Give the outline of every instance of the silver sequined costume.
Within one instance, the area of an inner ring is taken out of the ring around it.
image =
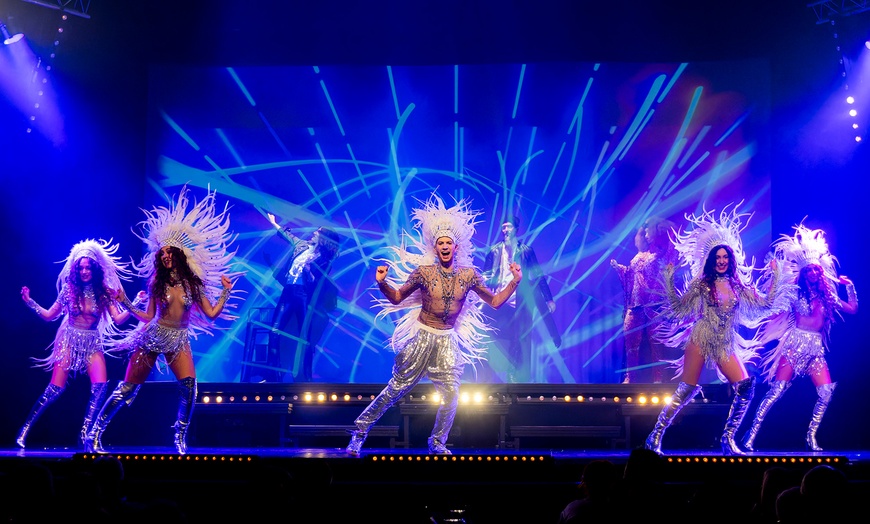
[[[99,308],[91,286],[86,286],[80,307],[73,307],[71,295],[68,285],[64,285],[56,300],[62,307],[63,320],[50,347],[51,355],[41,359],[36,359],[38,367],[50,370],[57,364],[61,365],[64,370],[74,373],[86,371],[92,355],[99,352],[104,352],[104,338],[99,329],[80,329],[70,325],[70,319],[85,314],[100,316]]]
[[[675,291],[673,271],[665,271],[667,298],[665,308],[666,316],[679,322],[661,324],[656,335],[668,346],[684,348],[691,343],[697,344],[708,368],[715,369],[721,374],[717,365],[733,355],[744,364],[757,356],[755,343],[742,337],[739,330],[741,325],[753,324],[769,314],[777,296],[777,278],[772,279],[769,293],[763,297],[754,288],[743,285],[735,278],[729,282],[736,298],[723,303],[711,299],[710,287],[702,277],[691,281],[681,296]],[[675,376],[682,375],[683,357],[672,362],[677,369]]]
[[[491,300],[494,296],[484,282],[480,273],[475,268],[462,268],[450,273],[444,273],[439,266],[432,265],[416,268],[398,291],[382,285],[385,294],[393,290],[401,301],[419,290],[422,304],[413,337],[399,349],[395,359],[391,378],[385,388],[369,405],[354,422],[358,430],[364,433],[397,401],[401,398],[423,378],[429,378],[442,398],[431,437],[440,443],[445,443],[456,412],[460,381],[465,364],[472,364],[479,356],[462,348],[456,333],[452,328],[469,292],[473,290],[479,295],[486,296]]]

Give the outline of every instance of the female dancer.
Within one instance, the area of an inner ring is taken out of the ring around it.
[[[195,403],[197,386],[195,368],[189,340],[190,333],[200,330],[210,334],[209,323],[219,317],[233,321],[236,317],[225,312],[233,285],[230,277],[239,274],[225,274],[234,252],[228,252],[228,246],[234,238],[228,233],[229,217],[226,210],[216,214],[215,192],[210,192],[188,212],[187,187],[184,185],[173,208],[158,207],[146,214],[142,239],[150,250],[134,268],[140,276],[148,280],[148,304],[143,312],[130,303],[121,287],[117,297],[141,323],[117,344],[117,348],[129,353],[128,365],[124,377],[102,407],[88,436],[88,446],[96,453],[106,453],[102,446],[101,437],[110,421],[125,404],[130,406],[161,354],[178,382],[179,400],[175,430],[175,447],[179,454],[186,454],[188,449],[186,439]],[[215,303],[208,297],[218,297]]]
[[[785,283],[797,283],[796,292],[789,295],[790,305],[788,310],[763,327],[759,341],[761,345],[774,341],[779,341],[761,362],[762,373],[770,387],[758,407],[753,421],[743,440],[744,448],[754,452],[754,442],[767,413],[789,388],[794,377],[809,376],[818,394],[806,436],[806,446],[813,451],[823,451],[817,442],[816,435],[837,383],[832,381],[824,354],[827,348],[830,331],[836,314],[857,312],[858,303],[855,285],[844,275],[837,276],[835,257],[829,251],[824,232],[820,229],[812,230],[802,225],[794,226],[794,236],[784,235],[774,243],[775,257],[783,262],[782,279]],[[847,301],[842,301],[837,294],[837,284],[846,286]]]
[[[666,316],[678,322],[661,324],[657,335],[670,347],[683,346],[684,355],[673,363],[682,378],[669,404],[664,406],[652,431],[645,442],[646,448],[661,453],[661,443],[664,432],[670,425],[679,411],[702,390],[698,382],[704,365],[716,368],[719,378],[733,386],[735,394],[720,442],[724,455],[744,455],[733,440],[753,396],[755,381],[746,371],[745,362],[756,355],[752,344],[741,336],[738,330],[741,324],[751,325],[769,315],[777,291],[775,278],[766,297],[761,297],[751,279],[751,267],[746,266],[740,235],[742,214],[737,213],[736,207],[729,213],[726,206],[717,220],[713,213],[706,211],[699,216],[686,216],[694,226],[691,231],[676,234],[674,244],[684,264],[689,266],[694,277],[679,296],[674,285],[674,265],[669,263],[665,271],[667,300],[665,306]],[[776,263],[771,261],[771,270],[778,275]]]
[[[42,320],[51,321],[63,316],[48,357],[38,360],[39,366],[52,371],[50,383],[33,406],[16,439],[17,446],[25,448],[26,437],[33,425],[47,407],[55,401],[64,390],[70,374],[87,371],[91,384],[90,396],[80,437],[83,445],[96,413],[105,399],[107,388],[107,375],[104,348],[105,337],[113,332],[112,321],[119,325],[129,318],[129,312],[119,309],[113,299],[113,291],[120,287],[120,278],[130,280],[128,267],[114,256],[119,246],[108,241],[88,239],[74,245],[57,280],[57,298],[49,309],[41,308],[31,296],[29,288],[25,285],[21,290],[22,299]]]

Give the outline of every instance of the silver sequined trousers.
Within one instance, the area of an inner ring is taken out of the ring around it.
[[[396,355],[391,378],[386,386],[380,393],[363,411],[356,420],[355,424],[360,432],[367,433],[370,427],[377,422],[383,414],[406,394],[423,378],[430,379],[442,399],[440,404],[431,436],[440,443],[445,445],[456,414],[460,382],[463,368],[459,358],[460,351],[451,331],[439,331],[426,328],[421,328],[410,342]]]

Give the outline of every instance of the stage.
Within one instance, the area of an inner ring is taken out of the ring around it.
[[[103,446],[123,469],[126,501],[146,508],[159,502],[183,512],[188,523],[271,519],[278,514],[295,521],[422,522],[556,522],[561,509],[580,494],[577,485],[586,463],[603,458],[614,463],[621,474],[633,449],[641,447],[674,385],[670,384],[465,384],[449,441],[450,456],[429,456],[426,443],[439,403],[431,383],[420,383],[385,414],[371,430],[359,458],[344,453],[353,421],[384,384],[200,383],[189,439],[190,454],[178,456],[172,444],[177,388],[174,382],[152,382],[145,385],[133,405],[119,411],[102,437]],[[697,500],[708,491],[728,494],[729,516],[748,512],[758,496],[764,471],[777,465],[794,473],[796,483],[807,469],[827,464],[845,473],[858,498],[870,494],[870,450],[843,446],[849,440],[833,424],[819,434],[826,452],[803,452],[806,420],[782,410],[782,418],[772,417],[756,441],[759,452],[737,457],[723,457],[718,442],[730,403],[731,390],[723,384],[708,384],[697,398],[681,412],[664,436],[660,480],[670,499],[688,518],[697,517]],[[88,493],[100,456],[84,453],[77,441],[81,421],[78,411],[50,410],[29,433],[26,450],[18,450],[12,441],[0,453],[0,470],[8,505],[24,500],[43,490],[32,484],[46,475],[33,475],[34,469],[51,475],[62,515],[76,494]]]
[[[584,466],[592,460],[609,459],[622,472],[631,450],[569,449],[538,449],[504,450],[460,448],[448,456],[429,455],[424,447],[408,449],[365,447],[360,457],[348,456],[342,447],[222,448],[191,447],[189,455],[179,456],[172,447],[136,447],[114,446],[108,455],[123,467],[123,480],[117,483],[128,503],[139,508],[160,507],[164,519],[168,508],[182,512],[187,522],[257,521],[265,518],[299,522],[458,522],[475,523],[532,522],[555,523],[563,506],[579,495],[577,484]],[[727,457],[707,451],[668,449],[662,458],[661,480],[672,501],[671,511],[689,516],[702,509],[691,506],[691,501],[708,490],[727,488],[730,516],[745,513],[757,499],[763,472],[774,465],[793,471],[796,480],[808,469],[825,463],[844,472],[858,497],[870,494],[870,451],[804,453],[800,452],[759,452],[740,457]],[[89,484],[82,480],[97,476],[97,466],[103,457],[74,448],[33,447],[26,450],[0,450],[0,476],[5,480],[3,493],[10,498],[24,490],[39,490],[38,486],[26,487],[15,475],[34,470],[49,471],[59,501],[66,500],[64,493],[82,493]],[[23,476],[33,483],[34,474]]]

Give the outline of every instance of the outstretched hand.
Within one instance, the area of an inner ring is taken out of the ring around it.
[[[267,217],[270,223],[277,229],[281,229],[281,226],[278,224],[276,215],[272,213],[267,213]]]
[[[25,303],[30,302],[31,298],[30,295],[30,291],[28,287],[24,285],[21,289],[21,296]]]
[[[233,283],[230,278],[225,275],[221,275],[221,283],[224,289],[232,289],[233,285]]]
[[[376,272],[376,282],[379,283],[384,282],[387,275],[388,270],[388,266],[384,265],[377,267]]]
[[[512,274],[515,281],[519,284],[523,277],[520,265],[514,262],[510,264],[509,268]]]

